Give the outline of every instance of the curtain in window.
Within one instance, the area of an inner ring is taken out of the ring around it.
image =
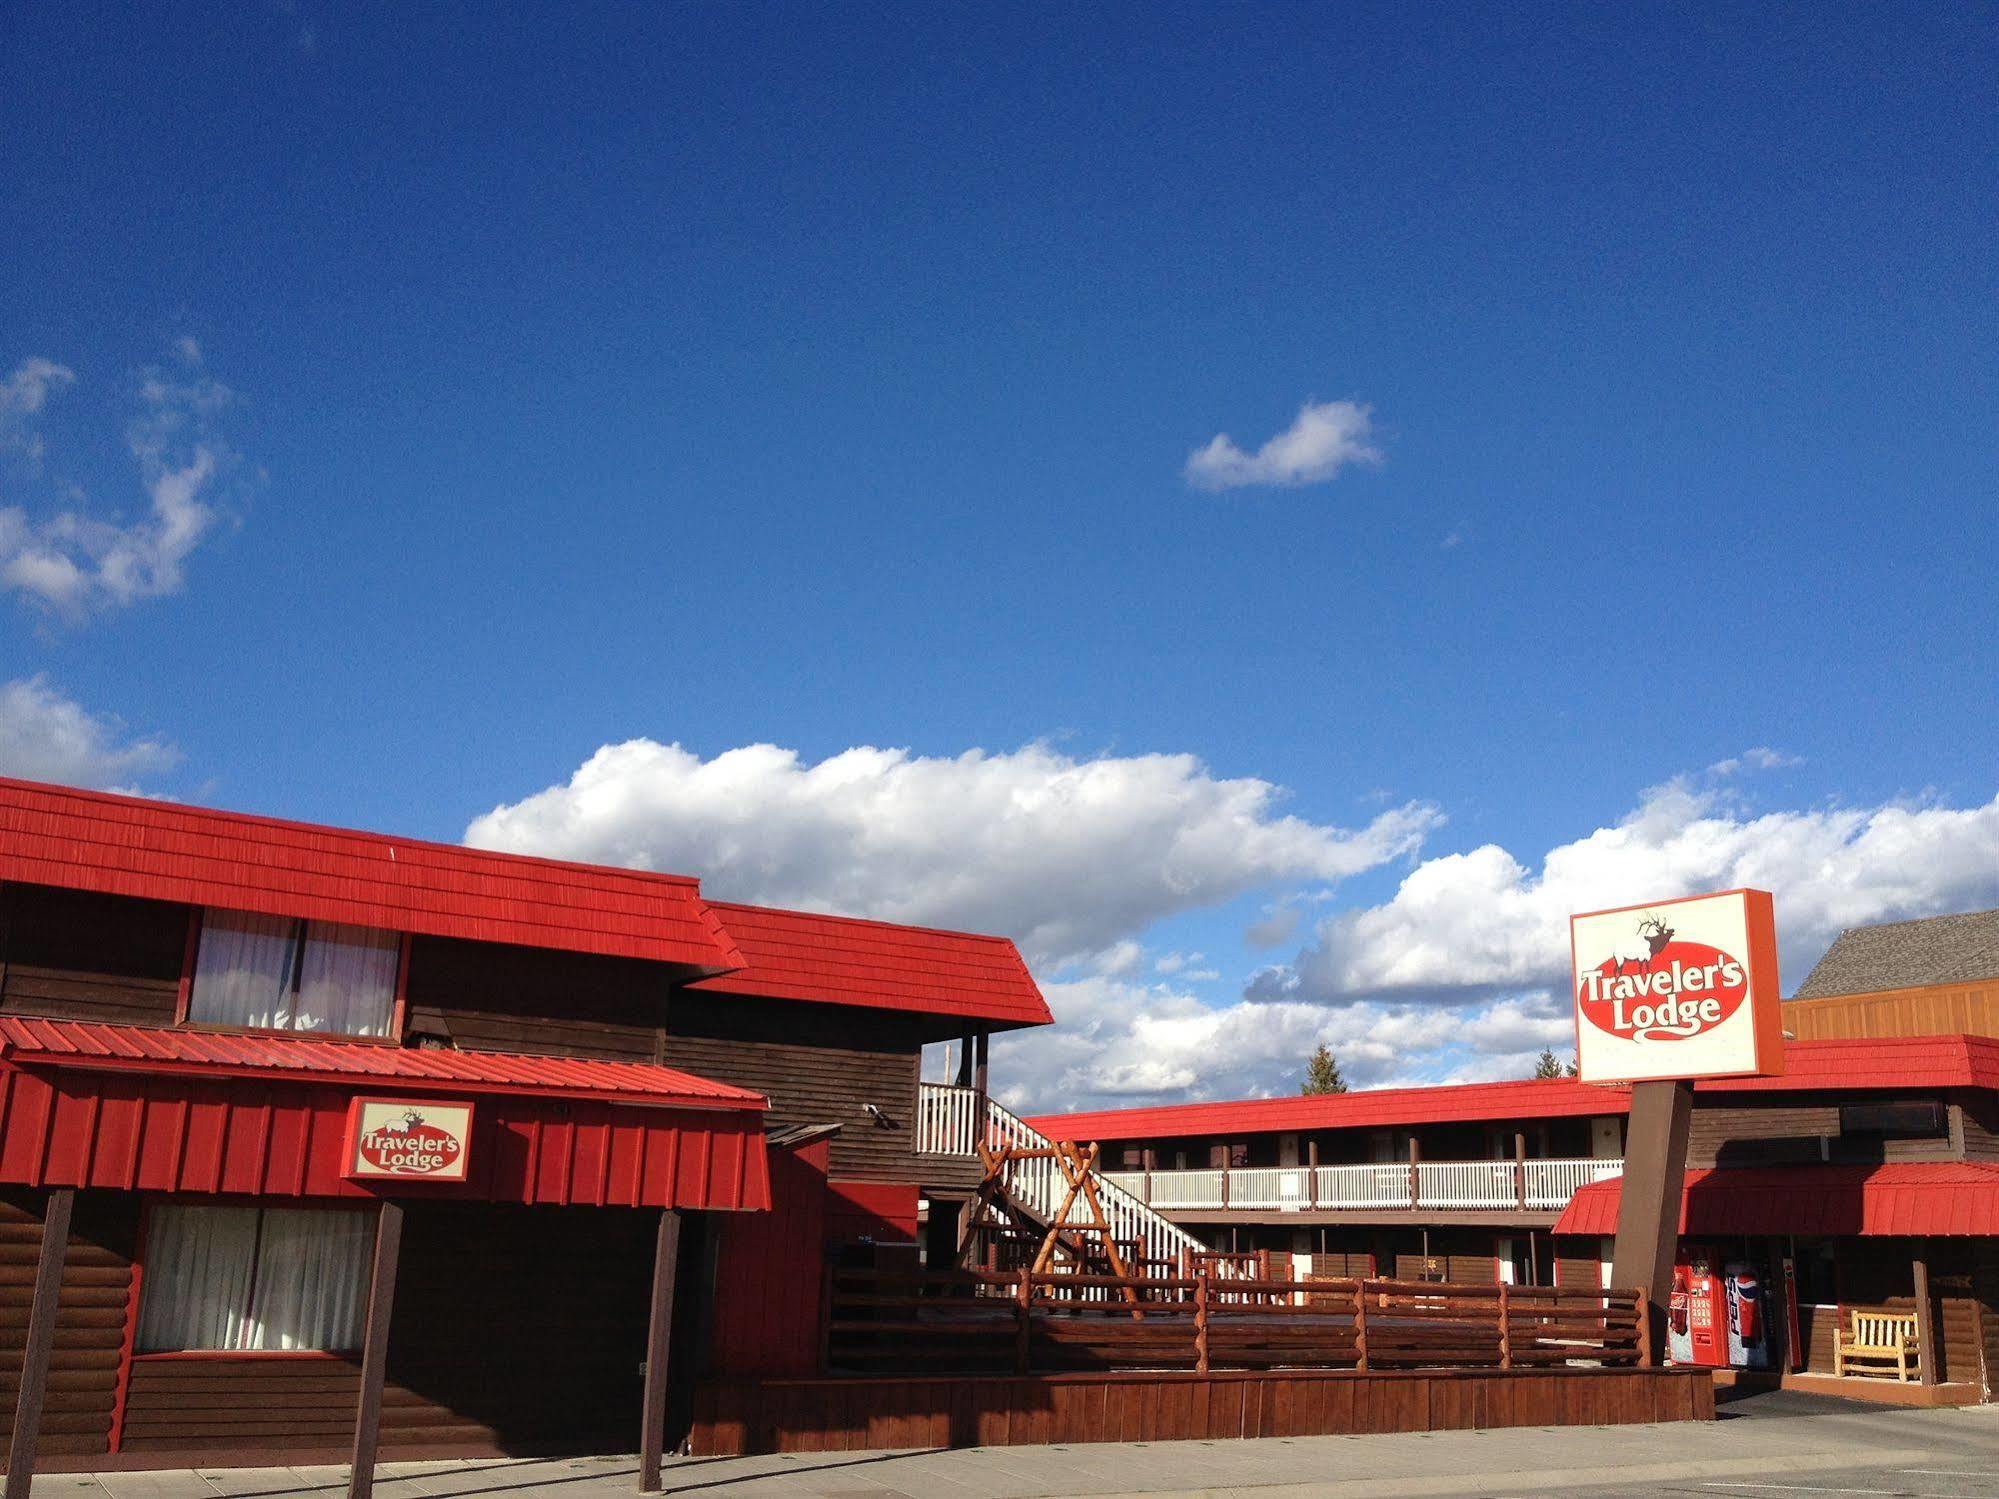
[[[401,944],[395,933],[360,927],[312,921],[308,928],[292,1025],[297,1029],[369,1036],[385,1036],[390,1030]]]
[[[345,1210],[163,1205],[152,1210],[144,1268],[138,1346],[141,1351],[225,1350],[236,1351],[354,1350],[360,1345],[371,1243],[369,1214]]]
[[[258,1210],[251,1207],[191,1207],[167,1205],[152,1210],[142,1282],[142,1306],[137,1344],[141,1351],[239,1348],[253,1278]]]
[[[267,1350],[350,1350],[360,1347],[371,1247],[370,1216],[359,1212],[303,1209],[266,1209],[244,1347]]]
[[[289,1028],[298,934],[301,924],[296,919],[217,910],[204,912],[190,997],[189,1018],[198,1022],[260,1028]]]

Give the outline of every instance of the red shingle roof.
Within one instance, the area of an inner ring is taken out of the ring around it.
[[[13,1063],[163,1074],[261,1077],[364,1086],[411,1085],[449,1092],[587,1098],[633,1104],[762,1110],[766,1102],[760,1094],[671,1068],[643,1063],[432,1049],[409,1049],[383,1044],[261,1034],[256,1035],[0,1016],[0,1058]]]
[[[698,982],[693,988],[737,995],[816,1001],[917,1012],[997,1024],[997,1028],[1045,1024],[1053,1017],[1012,942],[1004,938],[720,902],[712,905],[739,947],[748,966]]]
[[[1369,1090],[1332,1095],[1300,1096],[1037,1116],[1028,1122],[1056,1138],[1105,1141],[1196,1135],[1513,1120],[1627,1113],[1628,1090],[1563,1079]],[[1787,1042],[1785,1075],[1778,1078],[1731,1078],[1697,1082],[1697,1092],[1773,1093],[1999,1087],[1999,1039],[1962,1035]]]
[[[1682,1200],[1680,1232],[1693,1235],[1854,1235],[1935,1236],[1999,1235],[1999,1165],[1949,1162],[1847,1166],[1823,1165],[1690,1170]],[[1581,1187],[1553,1227],[1556,1234],[1614,1235],[1621,1195],[1621,1177]]]
[[[741,958],[702,901],[692,878],[560,862],[0,778],[0,879],[278,915],[299,916],[415,933],[663,961],[713,971],[738,965]]]

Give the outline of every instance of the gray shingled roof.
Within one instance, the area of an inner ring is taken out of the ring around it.
[[[1999,976],[1999,909],[1981,912],[1947,915],[1845,930],[1791,997],[1798,999],[1866,993],[1937,984],[1972,981]]]

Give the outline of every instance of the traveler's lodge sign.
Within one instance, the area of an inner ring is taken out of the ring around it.
[[[473,1110],[470,1104],[359,1097],[351,1102],[347,1129],[346,1174],[351,1179],[378,1180],[386,1179],[461,1182],[467,1179]]]
[[[1780,1074],[1784,1068],[1772,898],[1766,891],[1738,890],[1572,916],[1571,925],[1579,1075],[1583,1081],[1608,1083],[1705,1077]]]

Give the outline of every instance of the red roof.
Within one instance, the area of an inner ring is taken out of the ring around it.
[[[566,863],[0,778],[0,879],[278,915],[299,916],[407,932],[663,961],[713,971],[738,965],[741,957],[701,900],[697,881],[687,877]]]
[[[1688,1171],[1682,1202],[1680,1232],[1691,1235],[1918,1236],[1999,1236],[1999,1165],[1947,1162],[1847,1166],[1809,1165],[1757,1168],[1724,1168]],[[1556,1234],[1614,1235],[1621,1195],[1621,1177],[1581,1187],[1552,1228]]]
[[[0,1016],[0,1059],[14,1063],[167,1075],[247,1077],[379,1087],[416,1085],[442,1092],[583,1098],[660,1107],[763,1110],[766,1101],[759,1094],[671,1068],[643,1063],[435,1049],[412,1049],[377,1043]]]
[[[1047,1135],[1076,1140],[1114,1141],[1177,1136],[1531,1119],[1627,1113],[1628,1090],[1563,1079],[1412,1087],[1038,1116],[1028,1121]],[[1776,1093],[1999,1087],[1999,1039],[1963,1035],[1788,1042],[1785,1050],[1787,1074],[1778,1078],[1736,1078],[1700,1081],[1697,1092]]]
[[[1053,1017],[1012,942],[1004,938],[720,902],[711,904],[737,943],[748,966],[699,981],[692,988],[738,995],[829,1002],[998,1022],[998,1028],[1045,1024]]]

